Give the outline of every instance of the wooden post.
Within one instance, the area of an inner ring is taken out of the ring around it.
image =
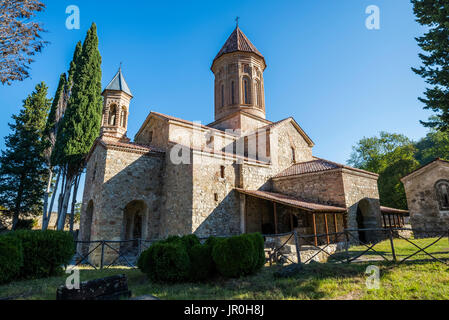
[[[387,226],[385,215],[386,214],[382,214],[383,218],[384,226],[385,229]]]
[[[300,247],[300,245],[297,231],[295,229],[294,234],[295,244],[296,248],[297,260],[297,264],[300,265],[301,265]]]
[[[294,231],[294,226],[293,215],[290,211],[290,219],[291,231]]]
[[[391,218],[390,214],[388,214],[389,228],[392,228]]]
[[[274,213],[275,231],[276,236],[278,233],[278,228],[277,213],[277,207],[276,202],[273,202]]]
[[[392,251],[393,258],[394,262],[397,262],[397,259],[394,246],[393,231],[392,229],[389,230],[390,236],[390,240]]]
[[[334,230],[336,234],[335,235],[335,243],[338,243],[338,218],[336,212],[334,215]]]
[[[325,222],[326,234],[327,243],[329,246],[330,242],[329,231],[328,220],[327,215],[325,212],[324,217]]]
[[[315,246],[318,246],[317,229],[316,220],[316,215],[317,214],[313,213],[313,226],[314,232]]]

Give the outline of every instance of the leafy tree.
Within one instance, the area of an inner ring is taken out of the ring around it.
[[[433,130],[427,134],[426,137],[422,139],[416,143],[416,147],[418,151],[415,157],[421,165],[425,165],[438,158],[449,160],[449,133]]]
[[[46,122],[46,117],[52,100],[47,99],[47,87],[44,83],[40,83],[36,87],[34,92],[24,100],[22,109],[19,114],[13,116],[14,123],[8,124],[13,132],[5,138],[6,147],[6,151],[2,151],[0,159],[0,204],[9,209],[13,216],[13,229],[15,229],[19,220],[19,215],[38,215],[42,209],[42,196],[45,186],[46,165],[44,153],[47,146],[43,139]]]
[[[29,77],[29,66],[33,61],[32,57],[43,49],[47,42],[42,40],[40,34],[44,31],[41,24],[32,20],[35,15],[45,9],[45,5],[41,1],[35,0],[0,0],[0,82],[9,84],[13,81],[17,80],[21,81]]]
[[[370,171],[379,174],[379,192],[382,205],[406,210],[407,206],[405,191],[400,179],[418,167],[419,163],[415,158],[416,148],[413,142],[403,135],[381,132],[378,137],[365,138],[359,141],[355,147],[348,164],[361,169]]]
[[[419,45],[426,54],[418,54],[423,64],[420,68],[412,68],[413,71],[424,79],[431,87],[426,89],[423,98],[418,99],[425,104],[425,109],[429,109],[436,113],[436,117],[431,118],[426,122],[421,122],[424,126],[438,129],[444,131],[449,131],[449,30],[449,0],[412,0],[414,7],[414,12],[419,23],[429,29],[423,36],[416,39]]]
[[[63,167],[66,176],[65,183],[63,190],[63,197],[62,206],[59,211],[58,229],[62,230],[64,226],[72,187],[74,187],[74,194],[72,198],[76,200],[76,194],[79,182],[79,178],[85,166],[85,159],[99,133],[100,129],[102,114],[101,79],[101,57],[98,48],[98,38],[96,25],[92,24],[84,41],[81,54],[79,58],[76,62],[76,66],[73,75],[73,86],[66,111],[63,118],[58,136],[59,141],[56,155],[59,165]],[[74,212],[75,200],[72,204],[72,212]]]

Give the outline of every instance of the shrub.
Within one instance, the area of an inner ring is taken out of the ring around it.
[[[162,241],[154,244],[142,254],[139,260],[138,265],[141,271],[148,275],[151,280],[165,282],[176,282],[186,280],[189,274],[190,268],[190,260],[185,246],[179,241],[174,241],[166,242]]]
[[[23,230],[12,233],[13,236],[19,238],[22,244],[24,264],[19,275],[23,278],[42,278],[61,274],[63,270],[62,266],[68,264],[72,258],[75,252],[75,246],[73,237],[70,233],[61,231],[27,231]]]
[[[254,261],[253,272],[255,272],[260,269],[265,265],[266,261],[264,247],[264,241],[263,236],[259,233],[253,233],[255,234],[251,234],[245,235],[251,240],[252,240],[254,248],[254,256],[255,254]]]
[[[256,267],[259,263],[258,254],[256,249],[255,242],[251,236],[247,235],[242,235],[218,241],[213,247],[212,252],[212,256],[218,271],[224,276],[227,277],[237,278],[246,275],[250,274],[256,271]]]
[[[18,277],[19,273],[23,264],[23,255],[21,241],[17,238],[13,236],[9,235],[0,236],[0,284],[6,283]]]
[[[32,230],[37,224],[37,222],[35,220],[31,219],[27,219],[21,220],[23,219],[19,220],[18,221],[16,226],[16,230]]]
[[[214,269],[214,263],[212,257],[212,246],[205,244],[206,245],[197,244],[190,249],[189,254],[190,259],[191,263],[189,276],[189,280],[194,281],[202,281],[210,278],[213,273]]]

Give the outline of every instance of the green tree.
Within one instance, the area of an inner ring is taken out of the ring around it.
[[[419,54],[421,60],[423,65],[418,68],[412,68],[413,71],[424,79],[431,87],[426,89],[423,98],[418,99],[425,104],[425,108],[433,111],[437,115],[426,122],[421,122],[424,126],[438,129],[444,131],[449,131],[449,30],[449,0],[412,0],[414,7],[414,12],[419,23],[429,29],[422,37],[415,38],[419,45],[425,53]]]
[[[13,132],[5,138],[6,150],[2,152],[0,159],[0,204],[9,209],[13,217],[13,229],[15,229],[19,220],[20,215],[39,215],[42,209],[42,196],[44,191],[46,171],[45,150],[48,147],[43,138],[46,125],[47,114],[51,104],[51,100],[47,98],[47,86],[42,82],[36,86],[35,91],[24,100],[22,109],[19,114],[13,116],[14,123],[8,124]]]
[[[404,135],[381,132],[379,137],[364,138],[354,147],[348,164],[361,169],[370,171],[379,174],[379,192],[382,205],[406,210],[407,206],[405,191],[400,179],[418,167],[420,163],[415,159],[416,149],[414,143]]]
[[[416,147],[418,150],[416,157],[417,161],[422,165],[426,165],[437,158],[441,158],[449,161],[449,133],[433,130],[432,130],[425,137],[416,143]]]
[[[59,213],[58,226],[59,231],[63,229],[72,188],[74,189],[74,194],[72,198],[76,200],[76,195],[81,174],[85,166],[85,159],[99,133],[100,129],[102,114],[101,77],[101,57],[98,48],[98,38],[96,25],[92,24],[84,41],[81,54],[79,58],[76,62],[76,66],[73,75],[73,85],[71,93],[58,136],[61,141],[57,143],[58,147],[57,154],[58,163],[63,167],[66,176],[63,188],[62,206]],[[72,204],[72,212],[75,211],[75,200]]]

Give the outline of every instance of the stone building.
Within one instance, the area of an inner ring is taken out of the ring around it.
[[[432,162],[411,173],[402,179],[405,189],[410,215],[410,221],[415,232],[415,236],[424,236],[435,232],[445,232],[449,230],[449,161],[437,159]]]
[[[84,241],[97,240],[159,239],[172,235],[196,234],[200,236],[225,236],[251,232],[276,233],[289,232],[296,228],[301,234],[317,234],[341,231],[345,228],[380,227],[382,222],[376,174],[342,165],[313,156],[314,143],[292,116],[276,123],[266,119],[263,75],[267,65],[264,57],[237,26],[213,61],[211,69],[215,77],[215,121],[207,126],[155,112],[149,114],[132,142],[126,135],[132,94],[120,70],[103,92],[104,102],[102,130],[87,159],[87,173],[83,200],[80,239]],[[369,235],[361,233],[360,237],[369,242]],[[317,244],[330,239],[323,238],[315,238]]]

